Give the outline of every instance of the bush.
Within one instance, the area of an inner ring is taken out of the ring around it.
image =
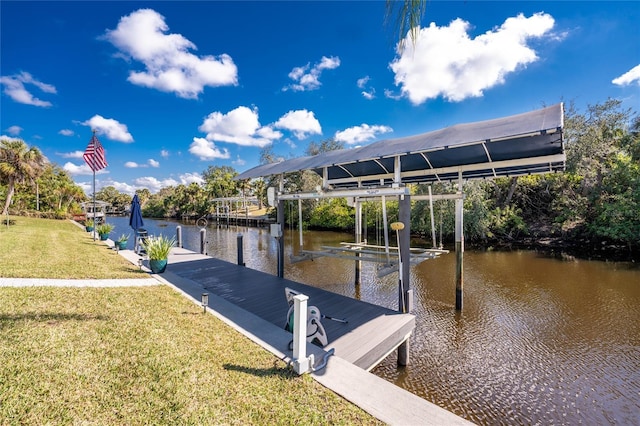
[[[114,225],[109,223],[103,223],[98,225],[95,229],[98,234],[108,234],[113,231],[114,227]]]
[[[162,260],[167,259],[171,249],[175,244],[175,238],[166,237],[161,234],[160,236],[156,237],[151,237],[145,240],[142,244],[144,249],[148,256],[150,260]]]

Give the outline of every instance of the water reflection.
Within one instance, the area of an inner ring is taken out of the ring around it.
[[[375,369],[374,373],[418,395],[474,422],[487,424],[640,424],[640,270],[637,265],[576,260],[568,262],[545,257],[534,252],[468,252],[465,257],[464,311],[455,313],[454,254],[447,255],[412,267],[411,284],[415,291],[416,329],[411,340],[411,361],[409,367],[398,369],[393,355]],[[397,310],[397,277],[394,273],[378,280],[374,263],[363,263],[361,286],[354,286],[354,262],[332,258],[290,264],[287,256],[300,250],[297,233],[287,229],[285,274],[287,278]],[[207,250],[210,255],[235,263],[237,232],[243,233],[245,262],[248,267],[275,274],[277,245],[266,229],[208,227]],[[351,235],[325,232],[305,232],[304,248],[317,250],[321,247],[354,240]],[[184,247],[199,250],[199,228],[183,225]],[[157,227],[155,221],[144,221],[151,234],[175,233],[175,222],[164,228]]]

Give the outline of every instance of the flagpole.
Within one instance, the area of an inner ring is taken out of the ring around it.
[[[104,154],[104,150],[96,136],[96,130],[92,129],[93,135],[83,155],[83,157],[88,166],[92,169],[93,175],[93,221],[95,226],[97,224],[96,201],[96,171],[107,167],[106,159]],[[96,240],[95,229],[94,231],[93,239]],[[106,216],[105,221],[106,223]]]
[[[93,172],[93,218],[94,226],[93,239],[95,242],[96,238],[96,235],[95,228],[97,225],[96,218],[97,220],[96,213],[96,196],[95,192],[96,184],[95,173],[95,169]]]
[[[96,241],[96,237],[95,226],[96,228],[97,224],[96,218],[97,220],[96,211],[96,180],[95,175],[96,173],[94,168],[92,168],[93,174],[93,217],[94,225],[93,240]],[[94,142],[93,149],[93,153],[95,159],[96,150],[96,146]],[[93,137],[95,137],[95,135],[96,131],[94,129],[93,131]]]

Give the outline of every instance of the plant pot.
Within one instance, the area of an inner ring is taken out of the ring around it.
[[[162,259],[160,260],[156,259],[153,259],[149,260],[149,266],[152,272],[157,274],[162,273],[165,271],[167,265],[168,259]]]
[[[104,241],[108,239],[109,235],[110,234],[99,234],[99,237],[101,241]]]
[[[120,250],[125,250],[127,249],[127,245],[128,241],[116,241],[115,244],[118,248]]]
[[[85,226],[86,232],[92,232],[94,231],[94,227],[90,226]]]

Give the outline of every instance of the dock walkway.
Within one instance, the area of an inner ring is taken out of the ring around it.
[[[317,381],[386,423],[408,425],[467,425],[471,423],[368,372],[374,366],[407,338],[414,326],[415,316],[401,313],[254,270],[180,248],[173,248],[166,271],[160,275],[153,275],[159,280],[171,285],[198,302],[203,292],[209,293],[209,306],[212,314],[285,361],[291,360],[293,352],[287,348],[293,335],[283,329],[288,308],[284,288],[289,287],[309,296],[309,304],[317,307],[328,315],[347,319],[347,324],[327,320],[323,321],[329,340],[326,350],[333,348],[336,354],[328,358],[326,367],[311,374]],[[307,354],[314,354],[316,365],[322,361],[325,350],[313,344],[307,344]],[[124,250],[119,253],[136,265],[139,258],[133,251]]]

